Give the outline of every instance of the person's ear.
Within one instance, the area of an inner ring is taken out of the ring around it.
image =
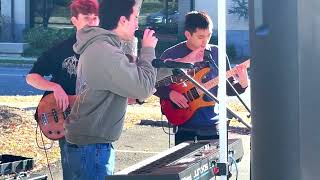
[[[75,26],[77,23],[77,18],[74,16],[72,16],[70,20],[71,20],[72,24]]]
[[[121,16],[119,20],[119,24],[122,24],[120,25],[126,24],[124,23],[128,20],[127,19],[125,16]]]
[[[187,39],[190,39],[191,37],[191,33],[189,31],[185,31],[184,34]]]

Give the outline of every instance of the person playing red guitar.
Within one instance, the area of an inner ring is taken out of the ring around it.
[[[61,109],[66,110],[69,105],[69,95],[75,95],[76,77],[77,67],[79,55],[73,52],[73,46],[76,41],[76,34],[56,45],[45,52],[39,57],[26,77],[26,80],[28,84],[38,89],[45,91],[43,98],[49,94],[53,93],[57,106]],[[70,5],[71,19],[72,24],[76,27],[77,31],[81,29],[86,25],[93,26],[99,26],[99,20],[98,14],[99,10],[99,5],[97,0],[73,0]],[[64,148],[65,138],[59,139],[59,143],[63,173],[63,179],[72,179],[71,175],[67,172],[70,172],[69,168],[65,161],[66,161]],[[48,76],[52,76],[51,80],[44,79],[44,76]],[[36,112],[35,117],[39,123]]]
[[[168,86],[162,86],[158,87],[155,95],[161,98],[160,99],[162,112],[167,116],[168,120],[170,121],[169,117],[183,117],[186,115],[178,113],[186,113],[194,110],[192,114],[191,118],[182,123],[178,123],[176,127],[177,131],[175,135],[175,145],[187,141],[196,139],[199,140],[218,139],[219,137],[217,129],[217,124],[219,119],[218,115],[215,111],[215,104],[206,96],[201,97],[201,92],[193,88],[185,93],[181,94],[181,88],[187,88],[193,84],[187,81],[187,82],[180,84],[172,84]],[[167,49],[160,57],[163,60],[173,60],[181,62],[194,63],[198,67],[194,68],[196,72],[195,77],[197,76],[197,72],[201,74],[200,83],[207,84],[218,76],[218,51],[217,46],[209,44],[213,28],[212,21],[206,13],[202,12],[192,11],[185,16],[184,34],[187,40]],[[228,78],[229,80],[234,87],[239,93],[243,93],[248,86],[248,77],[247,70],[245,65],[237,65],[234,70],[236,76]],[[190,108],[191,102],[197,100],[197,103],[207,103],[208,105],[200,106],[195,111],[194,108],[186,111],[182,110]],[[158,69],[158,77],[163,77],[163,75],[168,73],[166,69]],[[210,70],[203,75],[203,65],[205,61],[209,62],[209,66],[205,66]],[[213,86],[208,90],[216,96],[218,90],[217,86]],[[227,95],[235,95],[230,86],[227,85]],[[210,52],[209,55],[204,56],[205,52]]]

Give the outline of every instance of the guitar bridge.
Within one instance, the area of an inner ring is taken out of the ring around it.
[[[63,113],[63,118],[66,119],[69,115],[71,112],[71,110],[70,105]]]

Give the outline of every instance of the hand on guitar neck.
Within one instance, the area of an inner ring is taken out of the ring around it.
[[[247,64],[243,64],[245,63],[237,65],[236,65],[234,69],[235,69],[235,75],[233,76],[238,82],[241,86],[243,88],[247,87],[248,85],[248,75],[247,68],[250,66]]]

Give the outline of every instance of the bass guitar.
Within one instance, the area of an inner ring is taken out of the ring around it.
[[[169,99],[161,99],[160,104],[162,112],[167,118],[170,123],[174,125],[179,125],[183,124],[189,120],[197,109],[204,107],[212,106],[216,103],[212,101],[205,101],[203,98],[205,95],[203,91],[198,88],[192,83],[189,81],[185,81],[182,83],[174,83],[168,86],[169,88],[178,92],[185,96],[188,101],[189,107],[187,108],[180,108],[176,105]],[[194,79],[203,86],[207,89],[211,89],[218,85],[219,79],[218,77],[213,78],[205,83],[201,83],[203,78],[210,72],[210,68],[206,67],[201,69],[195,73]],[[226,72],[227,79],[236,74],[235,67]],[[245,66],[248,68],[250,65],[250,59],[240,64]]]
[[[53,93],[51,93],[42,98],[39,103],[37,111],[38,113],[38,121],[37,119],[40,128],[43,134],[49,139],[53,140],[57,140],[64,137],[65,136],[64,125],[64,120],[67,118],[71,111],[71,108],[74,103],[76,99],[76,95],[68,96],[69,100],[69,107],[64,111],[57,106],[55,98]]]

